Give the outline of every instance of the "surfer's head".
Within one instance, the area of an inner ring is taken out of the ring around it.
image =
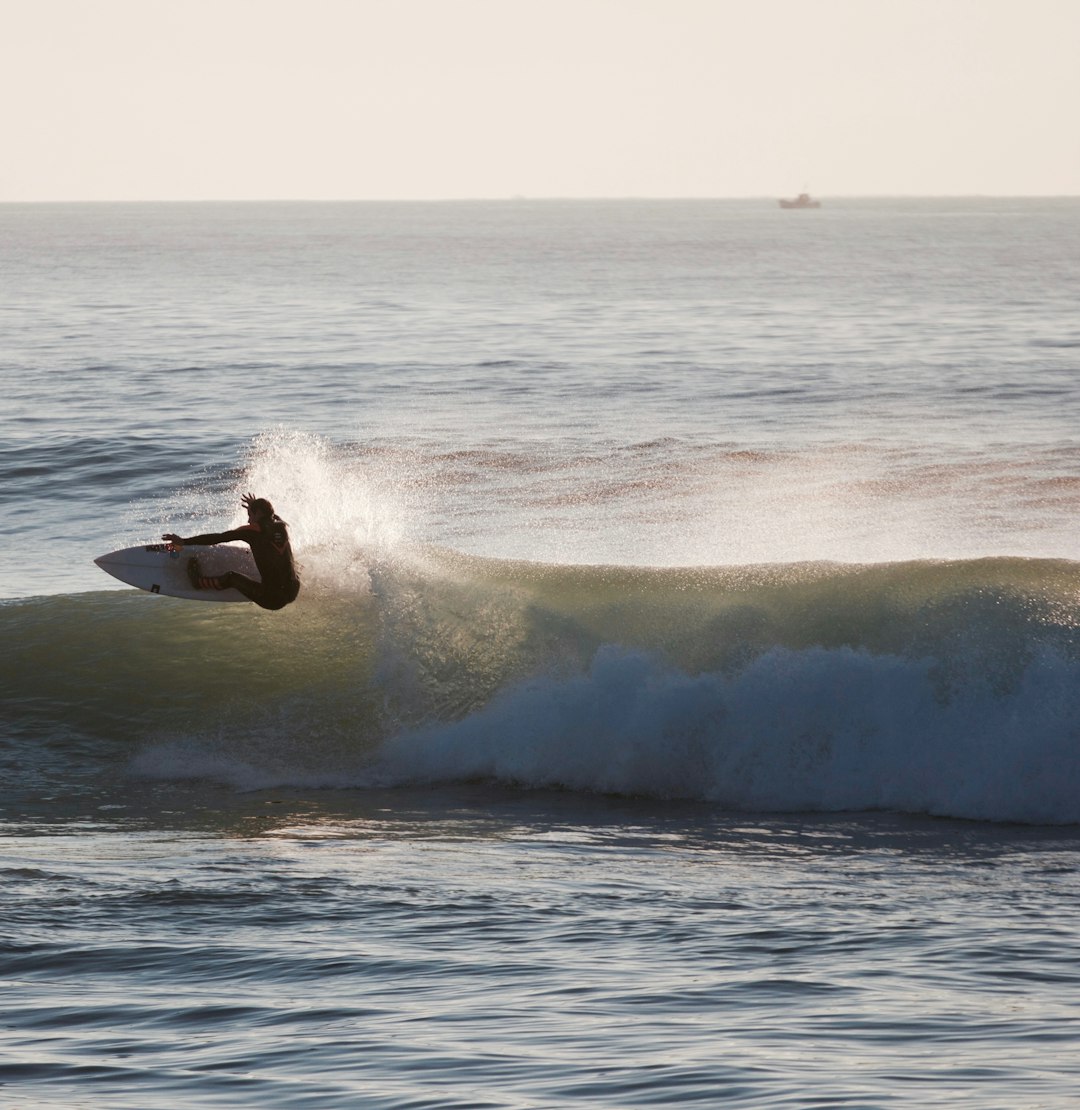
[[[272,520],[275,516],[275,512],[271,502],[265,498],[257,498],[250,494],[244,494],[242,502],[247,511],[251,521]]]

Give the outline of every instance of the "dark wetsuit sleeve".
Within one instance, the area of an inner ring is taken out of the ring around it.
[[[253,534],[251,526],[243,526],[226,532],[205,534],[192,537],[182,537],[183,544],[201,546],[212,545],[237,540],[250,540]]]

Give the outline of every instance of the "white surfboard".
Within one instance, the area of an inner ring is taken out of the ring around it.
[[[256,579],[260,577],[248,548],[227,545],[207,546],[186,546],[179,551],[167,542],[118,550],[98,557],[94,561],[102,570],[123,582],[149,592],[178,598],[215,602],[249,602],[238,590],[197,590],[192,588],[187,571],[188,559],[197,555],[201,574],[215,576],[233,570]]]

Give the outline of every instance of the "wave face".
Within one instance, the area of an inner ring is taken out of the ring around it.
[[[115,592],[17,601],[0,606],[3,701],[15,767],[27,774],[47,758],[94,760],[154,778],[209,778],[247,789],[275,786],[385,786],[485,779],[526,786],[705,800],[735,811],[889,810],[998,821],[1067,823],[1080,822],[1080,638],[1077,631],[1079,564],[1055,560],[996,559],[863,565],[811,564],[683,569],[557,566],[492,560],[427,549],[350,561],[347,580],[316,572],[287,616]]]

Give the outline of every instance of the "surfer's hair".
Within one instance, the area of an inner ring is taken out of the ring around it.
[[[249,508],[255,510],[258,515],[265,516],[276,519],[276,514],[272,504],[267,498],[257,498],[251,500],[248,504]]]

